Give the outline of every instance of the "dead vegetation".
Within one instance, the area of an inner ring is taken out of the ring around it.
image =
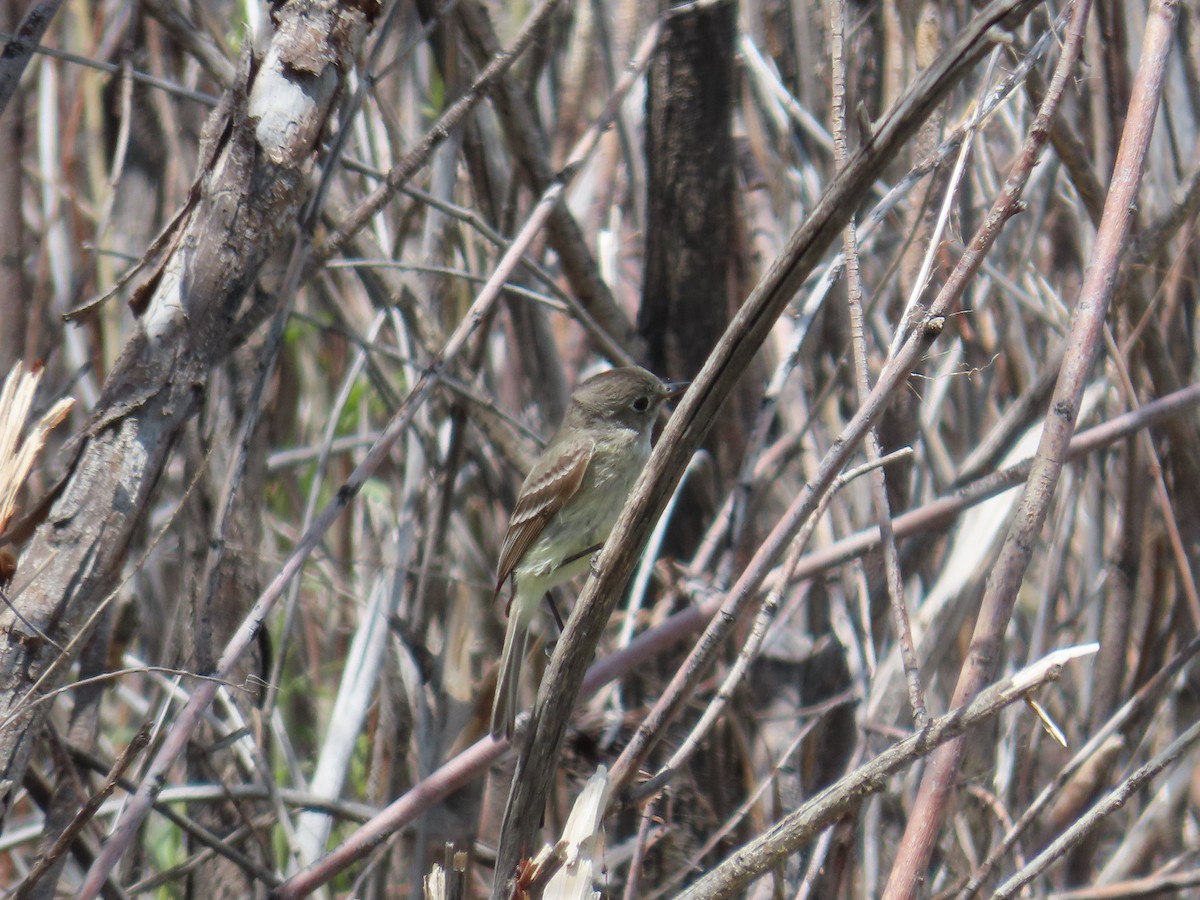
[[[1135,896],[1189,892],[1200,882],[1197,781],[1200,516],[1193,235],[1200,190],[1200,10],[1195,3],[699,2],[665,12],[649,4],[351,3],[0,3],[0,29],[19,32],[0,72],[0,370],[40,360],[41,383],[26,421],[65,419],[26,482],[0,548],[11,576],[0,611],[0,879],[17,896],[305,896],[511,896],[730,897]],[[693,386],[662,430],[655,456],[591,576],[558,596],[573,612],[561,637],[546,615],[513,748],[486,735],[504,614],[491,604],[492,572],[517,485],[582,373],[632,361]]]

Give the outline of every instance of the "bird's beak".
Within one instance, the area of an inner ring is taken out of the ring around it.
[[[666,400],[671,401],[676,400],[684,394],[692,382],[664,382],[664,386],[667,391]]]

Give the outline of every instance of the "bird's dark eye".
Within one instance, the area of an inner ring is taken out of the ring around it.
[[[638,412],[645,412],[650,407],[650,399],[645,396],[640,396],[633,401],[632,406],[633,409]]]

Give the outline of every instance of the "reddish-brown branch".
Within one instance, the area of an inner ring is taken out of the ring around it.
[[[970,647],[952,701],[956,707],[972,699],[992,677],[999,660],[1001,644],[1028,563],[1048,511],[1075,425],[1078,408],[1103,334],[1104,321],[1114,289],[1141,180],[1142,168],[1153,127],[1173,31],[1174,2],[1158,2],[1150,16],[1126,126],[1093,255],[1073,318],[1064,360],[1031,474],[998,560],[990,575]],[[933,848],[958,771],[965,742],[954,739],[934,753],[923,779],[884,896],[893,900],[915,896]],[[1089,1],[1080,0],[1071,23],[1061,62],[1047,96],[1048,103],[1060,92],[1082,42]]]
[[[504,896],[503,878],[515,870],[525,850],[532,845],[552,780],[545,774],[555,769],[570,712],[601,634],[636,563],[638,553],[689,458],[704,437],[718,409],[757,352],[784,307],[827,250],[888,158],[909,138],[930,111],[987,50],[993,27],[1009,24],[1030,8],[1025,2],[994,2],[978,14],[934,65],[918,78],[908,95],[882,120],[872,139],[851,158],[738,313],[673,416],[605,548],[555,651],[532,712],[530,742],[519,760],[501,839],[493,897]],[[881,406],[868,402],[856,415],[787,520],[776,529],[778,539],[763,545],[749,568],[736,590],[744,609],[766,569],[817,504]],[[918,327],[875,386],[880,403],[895,389],[945,323],[936,316]],[[689,692],[678,683],[651,714],[655,726],[639,732],[643,745],[677,709]],[[732,620],[725,619],[726,625],[708,639],[704,653],[709,659]],[[702,664],[690,669],[693,677],[704,669]]]

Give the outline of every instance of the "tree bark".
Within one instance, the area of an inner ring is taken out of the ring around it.
[[[732,126],[735,87],[736,1],[694,8],[668,15],[648,76],[646,108],[647,219],[643,290],[637,328],[647,347],[646,366],[663,377],[687,381],[697,374],[733,316],[741,292],[734,284],[733,267],[735,237],[734,182],[736,155]],[[668,553],[690,553],[701,534],[700,523],[709,520],[717,491],[698,489],[695,481],[685,494],[668,539]],[[722,476],[732,476],[744,451],[743,405],[735,401],[724,408],[706,444]]]
[[[11,109],[7,116],[0,115],[0,320],[7,324],[0,331],[0,378],[4,377],[18,359],[24,358],[27,352],[29,293],[24,270],[25,229],[21,211],[23,189],[22,158],[25,131],[23,94],[14,90]],[[19,19],[19,4],[14,0],[0,0],[0,29],[11,33]]]
[[[294,227],[308,191],[310,171],[343,77],[379,7],[375,2],[340,3],[329,0],[298,0],[274,8],[275,32],[263,54],[244,53],[234,85],[225,95],[206,126],[198,177],[181,212],[147,253],[132,301],[140,323],[108,379],[61,494],[25,552],[11,595],[13,603],[0,613],[0,824],[8,813],[49,705],[30,703],[61,684],[69,659],[90,636],[94,618],[119,583],[129,543],[148,513],[148,503],[183,425],[194,414],[213,367],[227,356],[245,296],[267,258]]]

